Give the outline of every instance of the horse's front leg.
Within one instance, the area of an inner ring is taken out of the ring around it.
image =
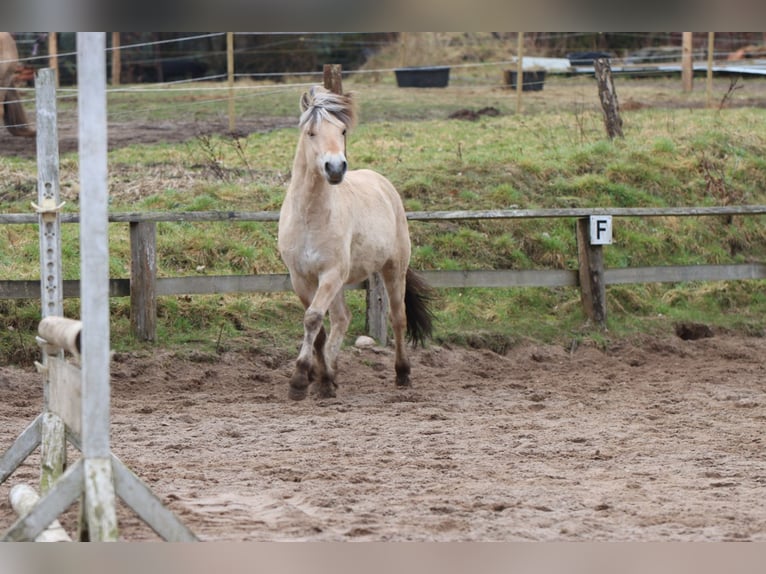
[[[294,372],[290,381],[289,399],[300,400],[305,398],[307,390],[312,378],[316,378],[320,389],[334,385],[334,379],[328,380],[329,371],[325,362],[324,347],[325,335],[323,325],[323,320],[331,301],[342,287],[342,283],[337,276],[329,276],[321,279],[313,299],[304,314],[304,336]],[[314,371],[312,373],[312,366],[316,348],[316,362]]]
[[[322,376],[321,373],[312,372],[314,357],[314,346],[323,328],[322,324],[324,316],[324,312],[309,307],[304,314],[304,336],[293,374],[290,381],[289,398],[295,400],[300,400],[304,399],[307,393],[307,389],[314,375]],[[324,340],[324,333],[320,338]]]

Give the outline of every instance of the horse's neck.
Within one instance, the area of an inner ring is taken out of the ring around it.
[[[316,169],[312,169],[307,163],[302,150],[298,149],[293,164],[292,177],[288,192],[295,208],[305,216],[322,213],[332,209],[333,190],[326,180]]]

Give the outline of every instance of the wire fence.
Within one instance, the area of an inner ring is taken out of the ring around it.
[[[259,79],[320,75],[322,63],[341,63],[347,74],[370,74],[390,72],[396,67],[371,68],[365,65],[373,55],[392,44],[410,52],[409,58],[427,56],[431,61],[418,60],[418,65],[469,68],[504,65],[514,61],[516,33],[470,33],[458,34],[434,33],[406,34],[293,32],[251,33],[235,32],[234,37],[235,77]],[[120,51],[126,83],[159,83],[164,85],[194,81],[211,81],[226,78],[226,32],[165,36],[160,33],[122,33],[120,46],[107,46],[107,52]],[[525,33],[525,55],[566,58],[570,53],[595,52],[610,54],[614,64],[639,62],[649,64],[681,60],[681,33],[635,33]],[[716,33],[714,51],[716,59],[726,59],[735,55],[766,57],[764,33]],[[37,68],[49,66],[49,33],[16,33],[20,63]],[[60,68],[68,68],[65,64],[76,55],[73,33],[56,33]],[[697,33],[693,43],[693,58],[701,60],[707,56],[707,34]],[[484,53],[495,53],[499,50],[508,54],[508,58],[494,61],[476,61]],[[70,70],[62,69],[62,86],[75,79]],[[158,79],[156,72],[164,68],[167,81]]]
[[[321,82],[323,63],[342,63],[345,77],[363,80],[393,77],[397,69],[409,64],[430,67],[449,66],[452,71],[449,84],[454,87],[483,85],[493,88],[508,87],[503,71],[516,65],[517,33],[391,33],[233,32],[233,75],[227,74],[227,33],[123,33],[119,35],[119,45],[112,45],[115,38],[108,34],[107,61],[112,85],[108,87],[108,94],[208,94],[204,97],[171,104],[192,110],[207,106],[218,111],[221,101],[242,101]],[[566,58],[578,54],[609,54],[613,66],[637,64],[651,65],[681,61],[681,33],[656,32],[608,33],[539,33],[524,34],[524,57]],[[16,33],[20,66],[30,68],[57,67],[61,87],[57,96],[63,101],[76,99],[76,57],[74,33]],[[763,33],[715,33],[714,59],[724,60],[735,55],[744,58],[766,57]],[[703,62],[707,56],[707,33],[696,33],[694,37],[692,59]],[[34,107],[33,80],[27,73],[27,87],[22,89],[21,102],[30,108]],[[119,76],[111,71],[113,52],[119,52]],[[119,120],[129,112],[110,112],[110,120]],[[52,36],[55,40],[55,60],[50,52]],[[233,85],[226,82],[231,77]]]

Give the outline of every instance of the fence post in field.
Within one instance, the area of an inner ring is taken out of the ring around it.
[[[139,340],[154,341],[156,334],[157,303],[156,296],[156,222],[130,222],[131,268],[130,290],[131,306],[131,325],[133,333]]]
[[[49,56],[48,67],[54,71],[54,82],[56,87],[59,87],[60,79],[58,65],[58,55],[57,32],[48,32],[48,52]]]
[[[387,344],[388,334],[387,323],[388,305],[389,305],[387,293],[381,277],[378,273],[373,273],[369,278],[366,285],[366,326],[368,335],[376,340],[382,345]]]
[[[684,92],[691,92],[693,89],[693,39],[692,32],[682,32],[682,87]]]
[[[589,319],[602,327],[606,327],[606,308],[605,277],[602,245],[593,245],[590,236],[590,218],[578,218],[576,225],[576,235],[577,239],[579,268],[578,273],[582,304]]]
[[[121,59],[120,36],[120,32],[112,32],[111,36],[112,40],[112,48],[111,61],[112,65],[111,74],[111,82],[112,86],[119,86],[121,82]]]
[[[323,79],[324,87],[332,92],[339,94],[343,94],[342,85],[342,66],[339,64],[325,64],[323,67]]]
[[[714,46],[715,32],[708,32],[707,58],[706,81],[706,107],[711,109],[712,105],[713,74],[714,50]]]
[[[517,32],[517,64],[516,69],[517,73],[516,88],[516,114],[520,114],[522,110],[523,75],[523,58],[524,36],[524,32]]]
[[[227,52],[227,73],[228,97],[228,128],[230,133],[233,133],[235,129],[235,115],[234,92],[234,37],[233,32],[226,32]]]
[[[599,94],[604,116],[605,125],[608,137],[613,140],[616,137],[623,137],[622,126],[622,120],[619,113],[619,106],[610,64],[608,59],[604,58],[599,58],[594,61],[595,74],[598,84]]]

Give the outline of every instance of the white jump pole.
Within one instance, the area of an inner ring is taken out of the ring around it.
[[[37,136],[36,141],[38,176],[38,205],[33,204],[39,215],[40,274],[41,280],[41,313],[43,318],[63,317],[63,282],[60,209],[63,204],[59,202],[59,158],[55,74],[53,69],[42,69],[37,72],[35,91],[37,119]],[[48,409],[50,389],[49,380],[46,374],[43,388],[45,408],[41,421],[41,467],[40,490],[44,495],[53,483],[64,471],[66,464],[66,440],[64,422]],[[48,353],[43,353],[44,364]]]
[[[11,490],[9,496],[12,508],[21,516],[28,514],[35,504],[39,502],[39,496],[32,487],[26,484],[17,484]],[[72,542],[71,538],[62,527],[58,520],[56,520],[34,539],[38,542]]]
[[[106,82],[106,37],[104,32],[77,32],[78,101],[80,180],[81,318],[84,326],[81,337],[82,353],[82,450],[84,461],[86,512],[91,540],[115,540],[118,536],[109,438],[110,428],[110,336],[109,321],[107,143]]]

